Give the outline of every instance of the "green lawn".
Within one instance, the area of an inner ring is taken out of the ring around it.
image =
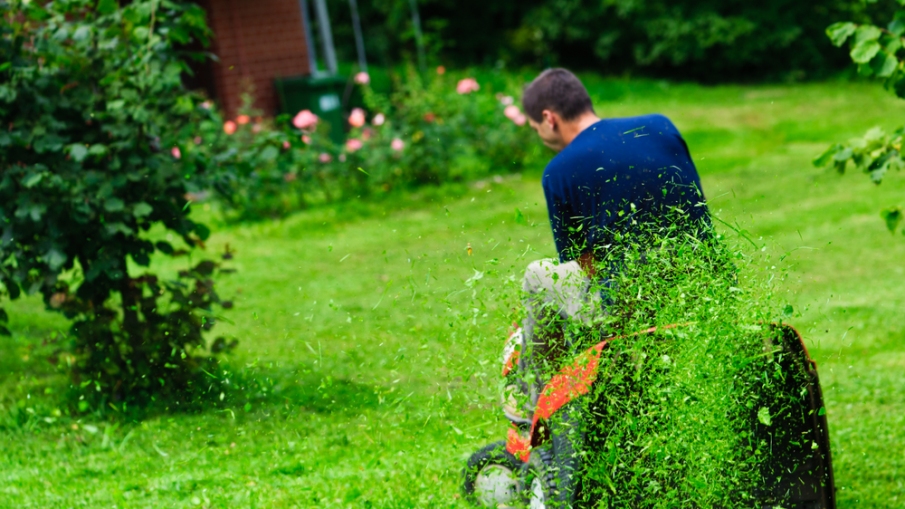
[[[506,424],[497,408],[495,388],[500,350],[519,277],[530,260],[554,254],[537,172],[476,183],[457,193],[421,192],[404,204],[348,205],[300,213],[282,222],[216,228],[208,249],[217,253],[227,243],[238,252],[234,264],[238,272],[221,280],[221,293],[235,296],[236,305],[219,329],[242,341],[229,362],[236,374],[230,403],[203,412],[162,414],[139,423],[120,423],[55,416],[66,379],[45,359],[54,347],[42,343],[67,324],[33,299],[9,305],[13,338],[0,341],[0,503],[1,507],[283,507],[364,508],[465,507],[458,494],[459,472],[471,450],[504,436]],[[712,213],[747,230],[773,260],[764,270],[784,275],[782,299],[795,307],[795,319],[821,369],[831,431],[840,508],[905,508],[905,278],[905,237],[889,236],[878,210],[902,202],[905,183],[897,174],[877,188],[861,175],[841,176],[811,167],[810,160],[830,143],[859,134],[875,124],[893,129],[905,116],[905,106],[875,86],[840,83],[785,86],[721,87],[586,78],[599,114],[612,117],[657,112],[669,115],[684,134],[700,170]],[[516,222],[517,208],[527,220]]]

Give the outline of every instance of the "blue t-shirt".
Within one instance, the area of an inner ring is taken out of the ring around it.
[[[619,237],[637,230],[643,224],[674,223],[677,217],[692,224],[701,221],[710,222],[700,181],[685,142],[671,121],[663,115],[656,114],[627,118],[604,119],[585,129],[546,166],[542,181],[555,243],[561,262],[576,259],[583,252],[613,244]]]

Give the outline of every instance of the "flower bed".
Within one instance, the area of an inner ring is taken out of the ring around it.
[[[526,117],[514,103],[513,97],[483,87],[472,77],[455,76],[438,67],[438,71],[425,78],[412,71],[398,80],[394,92],[388,95],[375,92],[366,73],[356,74],[354,81],[361,89],[366,108],[353,108],[346,118],[346,126],[328,126],[311,111],[303,110],[291,117],[283,115],[269,121],[247,107],[234,119],[223,120],[212,110],[211,122],[201,126],[202,135],[186,147],[173,147],[174,157],[188,150],[212,151],[211,157],[218,164],[231,166],[236,179],[221,183],[219,188],[230,214],[242,218],[276,217],[318,204],[377,196],[421,186],[476,179],[484,176],[522,171],[534,149]],[[326,132],[336,128],[347,128],[347,141],[341,145],[332,144]]]

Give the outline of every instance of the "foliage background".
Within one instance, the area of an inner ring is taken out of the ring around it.
[[[866,22],[870,19],[889,19],[895,8],[894,2],[869,0],[833,0],[816,2],[793,0],[767,0],[755,3],[736,0],[505,0],[490,2],[475,0],[422,0],[418,1],[428,53],[456,66],[471,65],[518,67],[523,66],[542,67],[558,65],[616,75],[625,73],[713,82],[771,79],[810,79],[834,73],[847,67],[846,55],[835,52],[823,34],[826,27],[838,21]],[[360,3],[359,8],[370,60],[386,67],[416,54],[408,1],[385,0]],[[356,60],[349,7],[345,0],[330,0],[329,7],[339,54],[346,61]]]

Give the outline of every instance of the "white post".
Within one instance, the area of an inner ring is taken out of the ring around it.
[[[329,74],[336,75],[337,71],[337,63],[330,22],[327,7],[325,0],[315,0],[315,7],[317,12],[319,28],[320,29],[324,53],[325,63]]]
[[[306,44],[307,46],[306,51],[308,58],[309,66],[309,70],[312,75],[317,75],[321,73],[318,67],[316,54],[317,50],[311,32],[309,14],[309,10],[307,0],[300,0],[300,7],[302,16],[303,26]]]

